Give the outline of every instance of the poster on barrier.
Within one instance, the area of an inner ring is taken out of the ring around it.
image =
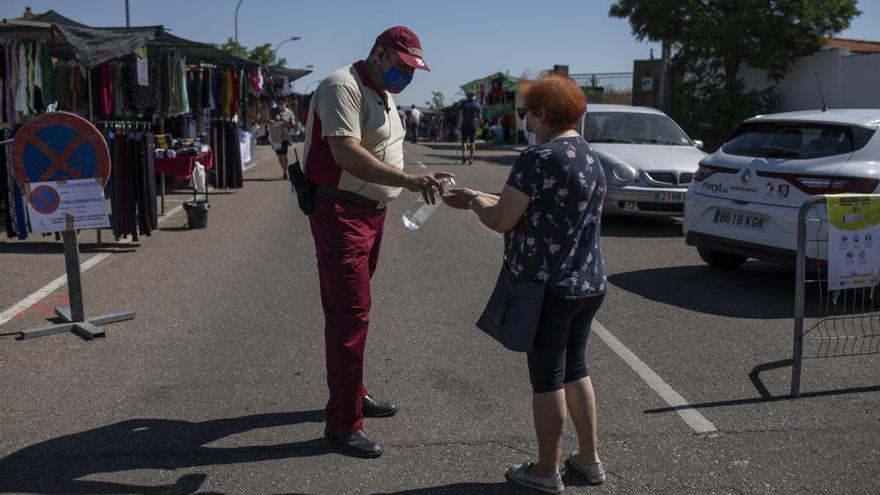
[[[880,195],[830,195],[827,202],[828,214],[828,276],[829,290],[836,290],[852,288],[872,287],[880,284]]]

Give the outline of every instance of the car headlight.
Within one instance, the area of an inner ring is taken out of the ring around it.
[[[632,182],[637,178],[637,173],[635,169],[627,165],[620,163],[614,165],[612,173],[614,178],[617,182],[626,183]]]

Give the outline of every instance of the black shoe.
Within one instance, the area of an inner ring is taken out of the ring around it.
[[[330,445],[339,449],[345,454],[356,457],[365,458],[375,458],[381,456],[384,450],[380,445],[369,438],[363,429],[350,433],[338,433],[326,428],[325,429],[325,438]]]
[[[381,418],[390,417],[396,414],[398,407],[391,403],[386,401],[377,400],[369,394],[366,394],[362,400],[362,413],[364,417],[371,418]]]

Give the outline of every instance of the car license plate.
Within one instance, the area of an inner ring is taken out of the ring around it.
[[[685,200],[685,193],[681,192],[656,192],[655,195],[655,202],[666,203],[683,203]]]
[[[769,220],[766,216],[757,214],[747,213],[731,210],[717,209],[714,218],[714,223],[718,224],[731,226],[750,230],[761,231],[765,231]]]

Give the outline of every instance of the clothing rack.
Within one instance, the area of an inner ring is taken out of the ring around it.
[[[95,121],[95,124],[104,128],[104,130],[123,132],[151,132],[153,125],[153,123],[149,121],[138,121],[116,120],[112,120],[108,121]]]

